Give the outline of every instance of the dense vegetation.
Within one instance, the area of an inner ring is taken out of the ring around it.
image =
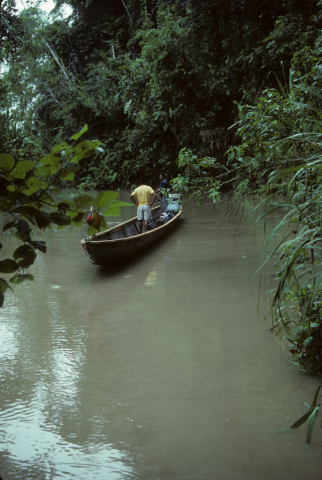
[[[272,72],[281,73],[281,60],[288,71],[293,54],[305,46],[312,48],[321,24],[320,5],[317,0],[300,1],[208,0],[202,2],[195,0],[83,0],[57,1],[56,16],[49,22],[35,5],[18,14],[14,9],[15,1],[2,1],[2,41],[1,56],[8,63],[1,80],[1,149],[24,158],[36,157],[52,148],[56,142],[68,138],[85,124],[89,125],[88,139],[98,139],[104,143],[104,153],[90,163],[84,172],[75,178],[84,187],[111,188],[131,185],[143,171],[152,178],[161,168],[170,176],[176,176],[178,152],[183,148],[192,149],[199,157],[211,156],[222,162],[225,149],[235,142],[234,129],[228,130],[237,118],[239,103],[255,105],[264,87],[277,87],[277,82]],[[58,11],[67,3],[72,11],[70,16],[61,18]]]
[[[18,187],[25,196],[32,177],[41,182],[38,158],[45,158],[49,151],[53,161],[62,162],[60,168],[67,168],[62,157],[66,149],[77,149],[76,144],[63,147],[55,153],[54,148],[88,123],[89,127],[82,138],[83,149],[91,148],[96,153],[79,162],[78,168],[59,174],[60,181],[74,180],[79,187],[113,189],[132,185],[143,172],[154,182],[159,170],[165,170],[177,189],[189,196],[218,198],[222,188],[229,188],[242,197],[250,194],[265,195],[266,214],[281,209],[285,217],[268,238],[278,233],[282,236],[268,258],[277,253],[272,310],[276,323],[275,330],[288,338],[296,361],[310,374],[322,374],[321,270],[322,210],[321,174],[322,96],[322,52],[319,36],[322,25],[322,0],[262,0],[189,0],[57,0],[54,14],[49,21],[35,4],[18,14],[14,0],[2,0],[1,5],[1,28],[0,133],[1,151],[10,157],[2,157],[0,168],[2,175],[1,193],[5,199],[1,210],[8,211],[8,199]],[[56,201],[54,208],[71,220],[81,212],[76,204],[62,207]],[[59,11],[67,4],[70,8],[70,16],[62,16]],[[25,166],[29,168],[13,178],[12,173]],[[16,198],[10,208],[20,208]]]

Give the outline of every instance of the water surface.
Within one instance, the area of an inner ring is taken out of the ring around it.
[[[269,432],[287,427],[307,410],[303,403],[311,402],[318,380],[300,377],[297,369],[291,365],[283,344],[269,333],[270,321],[263,322],[268,299],[263,290],[258,294],[258,278],[251,280],[258,263],[257,255],[263,243],[262,225],[239,224],[239,217],[226,219],[227,201],[214,211],[210,202],[199,208],[186,207],[180,224],[172,234],[144,257],[117,271],[109,272],[88,262],[79,243],[86,229],[66,229],[45,234],[48,247],[48,254],[39,254],[33,269],[35,281],[16,286],[14,294],[8,294],[0,319],[0,474],[4,480],[45,480],[49,479],[114,480],[132,479],[171,480],[308,479],[320,477],[322,438],[319,428],[314,433],[312,447],[304,454],[305,429],[281,436]],[[125,207],[122,213],[124,220],[134,215],[135,207]],[[9,240],[4,237],[1,241],[9,254]]]

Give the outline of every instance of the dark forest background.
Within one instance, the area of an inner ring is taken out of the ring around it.
[[[178,152],[183,148],[192,149],[199,157],[212,156],[224,164],[229,160],[223,154],[232,145],[239,144],[235,128],[229,128],[238,121],[238,107],[245,104],[256,106],[264,88],[278,88],[278,79],[287,78],[295,53],[313,50],[322,26],[321,2],[316,0],[261,0],[189,0],[84,0],[56,1],[56,15],[47,19],[35,3],[26,3],[26,9],[19,13],[13,0],[1,0],[1,51],[2,72],[0,84],[0,151],[12,153],[18,159],[35,159],[88,124],[87,139],[97,139],[104,143],[104,151],[95,156],[77,176],[77,183],[86,188],[117,188],[132,185],[144,171],[149,178],[155,178],[159,170],[164,170],[170,179],[178,174]],[[72,13],[66,17],[58,15],[64,4],[70,5]]]

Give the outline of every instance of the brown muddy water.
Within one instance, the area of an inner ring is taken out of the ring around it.
[[[285,434],[273,434],[269,432],[287,427],[306,411],[305,402],[311,402],[318,380],[300,376],[298,371],[290,362],[283,343],[268,332],[271,320],[262,321],[267,309],[267,295],[258,291],[259,277],[251,280],[258,263],[258,253],[263,243],[263,225],[239,224],[239,216],[226,220],[227,200],[215,212],[210,202],[198,208],[185,207],[181,223],[172,234],[144,257],[118,271],[109,272],[88,262],[79,243],[86,229],[66,229],[45,234],[49,253],[39,255],[33,268],[36,281],[15,287],[15,293],[7,294],[0,320],[0,475],[3,480],[47,480],[52,479],[111,480],[213,480],[312,479],[321,478],[322,456],[322,436],[320,428],[313,433],[312,447],[304,453],[305,429]],[[121,215],[124,219],[132,217],[136,207],[125,207]],[[1,243],[8,245],[8,238],[2,236]]]

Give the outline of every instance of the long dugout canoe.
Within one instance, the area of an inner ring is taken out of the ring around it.
[[[81,240],[81,244],[86,255],[91,263],[101,265],[114,265],[128,260],[142,253],[164,236],[178,223],[182,212],[181,206],[179,212],[168,222],[145,233],[140,233],[137,217],[131,219],[114,227],[90,237],[86,239]],[[155,222],[162,214],[161,205],[152,209],[152,217]]]

